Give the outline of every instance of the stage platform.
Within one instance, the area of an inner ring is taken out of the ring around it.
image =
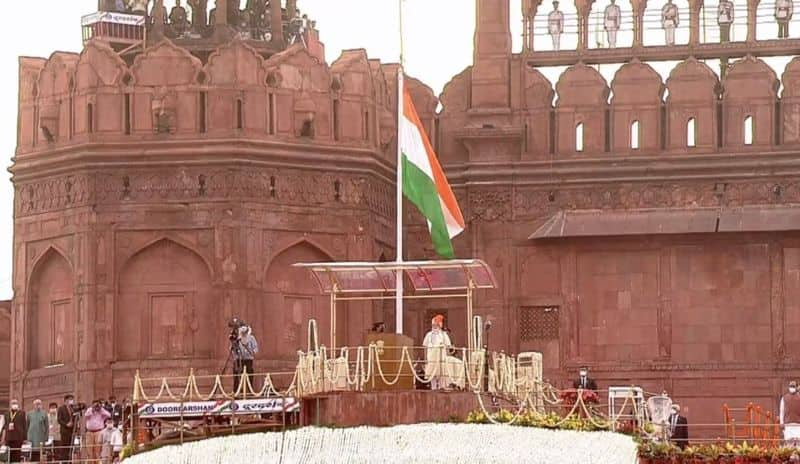
[[[479,407],[476,394],[471,392],[445,392],[421,390],[412,391],[360,392],[334,392],[311,396],[302,399],[301,408],[301,425],[347,427],[368,425],[373,426],[388,426],[402,424],[411,424],[431,422],[463,421],[469,413]],[[486,397],[484,401],[491,401]]]

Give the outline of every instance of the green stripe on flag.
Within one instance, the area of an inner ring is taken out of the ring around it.
[[[403,182],[403,193],[420,211],[429,221],[431,237],[436,253],[442,257],[450,259],[454,257],[454,250],[450,239],[437,188],[434,181],[416,165],[410,161],[404,152],[402,156]]]

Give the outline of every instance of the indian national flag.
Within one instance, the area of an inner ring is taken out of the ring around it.
[[[427,219],[433,243],[437,254],[445,258],[454,258],[454,251],[451,239],[464,231],[465,223],[455,197],[439,163],[414,106],[407,87],[402,80],[404,86],[403,97],[403,111],[400,117],[399,128],[399,138],[402,161],[402,186],[404,195],[413,203]]]

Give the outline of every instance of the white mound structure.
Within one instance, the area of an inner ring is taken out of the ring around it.
[[[588,432],[554,431],[533,428],[496,425],[441,424],[420,424],[382,428],[367,427],[344,429],[305,428],[284,433],[252,434],[213,439],[176,446],[167,447],[138,455],[126,460],[126,464],[196,464],[201,463],[228,464],[297,463],[426,463],[462,463],[633,464],[637,462],[637,450],[634,441],[627,436],[606,432]]]

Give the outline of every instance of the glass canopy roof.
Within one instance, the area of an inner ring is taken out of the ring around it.
[[[486,263],[481,260],[449,260],[445,261],[389,262],[341,262],[319,263],[296,263],[295,267],[308,268],[313,274],[323,293],[382,293],[395,291],[397,271],[402,271],[406,277],[405,281],[410,282],[414,291],[426,292],[437,291],[450,291],[474,289],[494,289],[496,285],[493,273]]]

